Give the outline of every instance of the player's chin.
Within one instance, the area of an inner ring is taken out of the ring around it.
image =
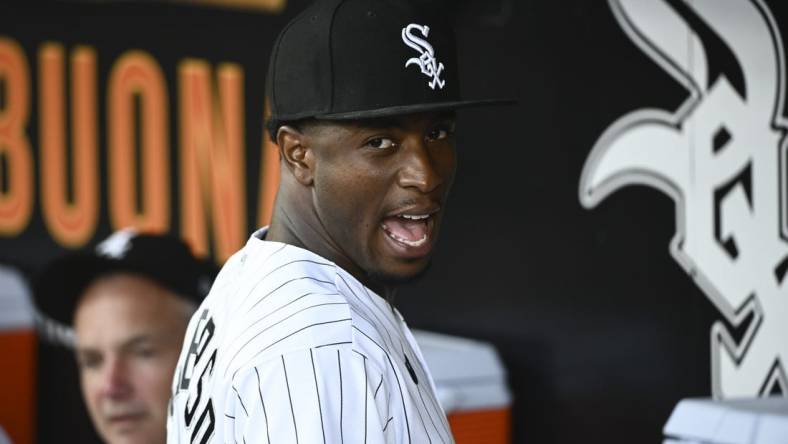
[[[166,430],[162,433],[147,430],[136,433],[128,433],[117,437],[117,439],[110,444],[147,444],[161,442],[165,442],[166,438]]]
[[[157,442],[163,433],[160,433],[151,421],[149,417],[130,417],[114,417],[105,423],[103,429],[105,441],[114,444],[138,444]]]
[[[375,267],[370,269],[368,273],[374,282],[389,286],[396,286],[413,282],[418,280],[424,276],[431,266],[431,259],[428,255],[424,257],[416,260],[403,261],[401,260],[384,263],[380,263]]]

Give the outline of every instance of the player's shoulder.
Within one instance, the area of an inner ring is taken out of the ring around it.
[[[382,355],[369,347],[384,341],[381,334],[392,323],[385,303],[352,276],[329,260],[311,252],[291,245],[253,239],[232,260],[231,266],[235,268],[235,284],[220,295],[215,295],[224,313],[222,330],[226,331],[222,346],[222,360],[229,373],[261,364],[284,354],[335,347],[341,347],[361,351],[367,355]]]
[[[244,268],[237,278],[236,287],[222,296],[224,304],[228,309],[224,318],[225,339],[222,350],[228,368],[233,372],[245,367],[258,364],[276,356],[299,350],[307,350],[333,344],[348,343],[352,341],[352,316],[346,296],[336,285],[337,268],[332,262],[305,250],[289,245],[272,242],[257,242],[245,247],[235,266]]]
[[[265,242],[246,246],[246,257],[242,257],[244,271],[242,281],[245,285],[241,293],[247,292],[253,301],[248,306],[249,310],[259,307],[263,310],[269,310],[280,306],[279,302],[288,301],[309,295],[312,299],[341,294],[336,285],[337,267],[334,263],[311,252],[291,245],[272,242]]]
[[[337,293],[335,281],[337,267],[332,262],[306,250],[287,244],[265,241],[253,235],[244,247],[231,257],[222,269],[209,298],[217,299],[217,302],[227,308],[228,314],[236,314],[244,311],[266,309],[275,306],[276,300],[297,297],[306,293],[326,294]]]
[[[315,286],[334,287],[338,267],[333,262],[305,249],[282,243],[257,240],[252,239],[243,250],[240,260],[251,270],[252,278],[261,283],[270,284],[278,282],[285,283],[301,280],[306,281],[305,284],[311,284]]]

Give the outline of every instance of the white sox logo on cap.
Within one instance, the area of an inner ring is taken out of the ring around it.
[[[128,228],[119,230],[103,241],[95,248],[98,255],[115,259],[120,259],[124,258],[131,247],[131,240],[137,235],[136,231],[130,228]]]
[[[410,24],[401,30],[402,41],[408,46],[419,52],[421,56],[411,58],[406,61],[405,68],[416,63],[420,68],[422,73],[431,78],[428,84],[433,91],[437,85],[440,90],[445,86],[445,80],[440,79],[440,75],[444,68],[444,64],[436,61],[434,47],[424,39],[428,36],[430,28],[426,25]],[[420,31],[424,38],[419,37],[412,34],[414,28]]]

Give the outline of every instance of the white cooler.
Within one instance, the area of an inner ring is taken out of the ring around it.
[[[0,443],[11,442],[18,444],[32,444],[34,440],[36,357],[36,340],[34,311],[29,289],[23,277],[14,269],[0,265],[0,356],[4,357],[3,365],[0,366],[0,406]]]
[[[694,443],[713,444],[788,444],[788,398],[780,397],[753,398],[718,401],[707,399],[684,399],[677,404],[663,430],[665,437],[664,444]]]
[[[438,398],[448,417],[452,432],[457,444],[503,444],[511,442],[511,393],[508,387],[506,371],[494,347],[489,343],[430,332],[414,330],[413,334],[419,345],[435,382]]]

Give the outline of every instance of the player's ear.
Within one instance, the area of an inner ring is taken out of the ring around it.
[[[277,132],[277,145],[279,146],[282,158],[285,164],[294,176],[298,182],[306,186],[311,186],[313,182],[314,162],[314,153],[305,145],[306,136],[297,129],[291,126],[286,125],[280,127]]]

